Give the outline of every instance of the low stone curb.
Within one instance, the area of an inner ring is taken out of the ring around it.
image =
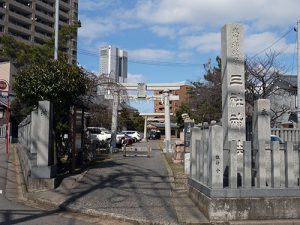
[[[96,210],[83,207],[65,206],[64,203],[59,203],[40,198],[38,199],[33,196],[28,196],[28,200],[32,201],[39,205],[45,205],[64,211],[89,215],[104,219],[113,219],[122,222],[129,222],[133,224],[144,225],[171,225],[168,223],[163,223],[153,222],[145,220],[127,217],[125,216],[113,213],[109,213],[101,212]]]
[[[211,225],[213,224],[208,221],[206,222],[197,222],[187,221],[186,217],[185,217],[184,213],[181,213],[180,207],[177,206],[181,204],[180,203],[179,200],[175,197],[177,197],[181,194],[179,193],[185,192],[185,190],[179,189],[177,189],[175,182],[175,177],[174,173],[171,168],[166,158],[166,154],[168,153],[162,153],[164,157],[163,157],[166,168],[167,168],[169,179],[171,186],[171,192],[173,208],[174,208],[176,213],[177,219],[179,224],[192,225],[198,224],[199,225]]]

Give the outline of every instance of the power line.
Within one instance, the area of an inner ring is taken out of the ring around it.
[[[296,55],[297,53],[296,54],[297,50],[297,46],[295,43],[293,55],[291,69],[293,74],[294,68]],[[295,42],[294,43],[298,42],[297,41],[297,35],[295,35]]]
[[[294,28],[293,26],[292,28],[291,28],[281,36],[269,46],[260,51],[254,55],[250,57],[250,60],[257,56],[258,55],[264,52],[272,47],[276,44],[282,39],[290,33]]]
[[[164,61],[146,60],[136,60],[128,59],[128,62],[139,64],[153,65],[162,66],[169,66],[186,67],[198,67],[202,66],[202,64],[192,63],[176,62]],[[98,53],[90,51],[79,49],[77,50],[78,54],[86,55],[91,56],[99,57],[100,55],[100,53]]]

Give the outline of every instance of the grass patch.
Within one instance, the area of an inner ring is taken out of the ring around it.
[[[164,154],[168,164],[171,169],[173,173],[175,185],[176,189],[183,189],[187,190],[187,176],[184,172],[184,164],[182,163],[173,163],[173,159],[172,158],[173,154],[167,153],[165,154]]]

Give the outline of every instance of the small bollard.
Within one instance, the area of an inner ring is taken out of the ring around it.
[[[126,157],[126,144],[124,144],[122,148],[123,148],[123,157]]]

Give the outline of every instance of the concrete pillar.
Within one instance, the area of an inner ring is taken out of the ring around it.
[[[203,176],[203,171],[202,173],[203,165],[202,167],[203,163],[203,158],[201,157],[201,153],[203,150],[201,147],[201,140],[196,140],[195,144],[196,146],[196,179],[200,181]]]
[[[244,141],[244,147],[243,162],[244,166],[243,171],[243,177],[242,186],[245,188],[251,188],[252,184],[251,169],[252,171],[251,158],[251,143],[250,141],[246,141],[245,143]]]
[[[260,188],[265,188],[266,186],[266,154],[265,145],[265,141],[259,141],[258,144],[258,151],[257,156],[258,154],[258,161],[257,159],[258,165],[257,182],[257,187]]]
[[[254,105],[253,122],[253,143],[254,149],[258,149],[258,141],[265,141],[269,142],[270,140],[271,133],[270,122],[270,100],[266,99],[260,99],[256,101],[255,101]]]
[[[291,188],[289,187],[295,187],[295,178],[294,161],[294,157],[293,146],[292,142],[286,142],[285,145],[285,187]]]
[[[215,125],[210,127],[209,132],[209,150],[208,161],[210,166],[209,169],[209,178],[208,180],[210,185],[212,189],[216,189],[223,188],[223,140],[221,139],[223,130],[221,126],[217,125]]]
[[[260,151],[258,145],[259,142],[268,143],[270,142],[271,129],[270,126],[270,100],[266,99],[260,99],[254,102],[253,122],[252,127],[253,125],[252,131],[253,129],[253,145],[254,155],[262,155],[260,154],[256,154],[257,151]],[[265,158],[264,167],[265,172],[263,173],[266,173],[266,181],[270,186],[271,182],[271,170],[272,172],[271,163],[271,158],[270,151],[265,152],[265,149],[263,154]],[[254,158],[255,166],[256,170],[259,163],[260,162],[257,161],[261,159]]]
[[[144,124],[144,135],[143,140],[146,141],[147,141],[148,137],[147,136],[147,121],[148,117],[146,116],[144,116],[144,121],[145,119]]]
[[[38,125],[39,123],[38,129],[38,133],[37,154],[37,166],[47,166],[52,165],[53,159],[53,140],[52,133],[53,113],[53,109],[52,104],[48,101],[40,101],[38,107],[38,119],[39,117]]]
[[[38,117],[38,112],[34,111],[32,111],[31,114],[31,125],[30,123],[31,128],[31,132],[30,137],[31,135],[31,140],[30,153],[37,153],[37,149],[38,135]]]
[[[171,133],[170,116],[170,108],[169,95],[170,91],[168,90],[164,90],[163,93],[164,99],[164,103],[165,121],[165,152],[172,152],[171,143]]]
[[[271,142],[271,149],[272,153],[271,154],[271,169],[272,167],[271,176],[271,187],[274,188],[279,188],[280,186],[280,150],[279,142],[277,141],[273,142]]]
[[[230,155],[229,159],[230,163],[229,168],[229,187],[232,188],[237,188],[237,142],[235,141],[231,141],[229,142],[230,146],[230,150],[229,155]]]
[[[118,115],[119,97],[119,92],[117,91],[116,90],[113,94],[113,99],[112,116],[111,133],[111,142],[110,153],[114,153],[113,152],[116,147],[116,137],[118,121]]]
[[[191,136],[191,170],[190,168],[191,174],[190,172],[191,177],[195,179],[197,177],[198,171],[198,166],[199,162],[197,160],[197,156],[200,149],[198,149],[199,144],[196,143],[198,143],[201,136],[200,132],[201,132],[200,128],[195,128],[197,127],[193,128],[192,127]]]

